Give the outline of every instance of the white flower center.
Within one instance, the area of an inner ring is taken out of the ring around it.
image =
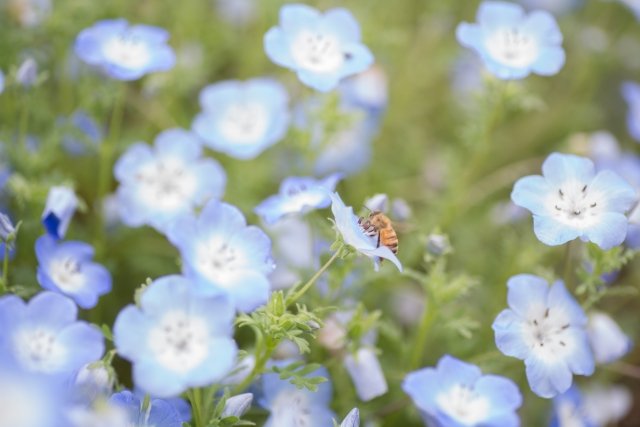
[[[50,330],[37,327],[35,328],[24,328],[16,333],[13,340],[13,344],[16,358],[19,362],[26,370],[34,372],[52,373],[58,369],[66,357],[67,351],[56,339],[56,334]]]
[[[310,427],[314,424],[311,415],[310,404],[307,394],[297,391],[288,391],[282,392],[273,400],[271,411],[272,425],[280,427]]]
[[[564,183],[553,192],[547,196],[545,204],[550,215],[560,222],[567,225],[578,228],[588,228],[596,224],[604,207],[603,195],[597,192],[589,191],[588,185],[584,183],[576,181],[570,181]]]
[[[240,144],[250,144],[258,142],[267,132],[270,118],[269,112],[262,103],[253,101],[235,102],[229,106],[222,115],[218,123],[219,132],[228,140]]]
[[[235,248],[230,246],[227,241],[220,241],[220,239],[215,239],[200,245],[197,250],[196,264],[201,274],[211,281],[223,287],[230,282],[228,279],[237,270],[240,259],[239,254]]]
[[[149,347],[156,357],[158,362],[164,367],[174,372],[185,373],[199,366],[205,359],[209,352],[209,341],[207,324],[200,318],[191,316],[185,312],[178,309],[164,314],[155,327],[151,329],[148,338]]]
[[[302,68],[309,71],[320,73],[330,73],[335,71],[341,67],[346,59],[349,59],[348,54],[344,53],[340,42],[336,37],[332,35],[309,31],[301,31],[293,41],[290,52],[295,62]]]
[[[152,210],[173,211],[184,209],[189,206],[192,199],[197,188],[197,182],[193,174],[189,171],[188,166],[174,159],[158,159],[157,161],[144,166],[139,171],[135,176],[139,185],[139,194],[142,199]]]
[[[125,33],[110,39],[102,47],[104,55],[109,61],[125,68],[136,69],[144,66],[149,62],[151,55],[149,47],[144,41]]]
[[[569,319],[567,315],[557,308],[552,309],[540,307],[536,307],[530,311],[525,322],[523,324],[523,335],[525,343],[538,358],[546,361],[553,362],[563,358],[571,350],[574,345],[573,333]]]
[[[56,285],[63,291],[68,292],[72,292],[77,291],[85,285],[85,278],[81,270],[81,266],[78,261],[72,258],[60,258],[52,261],[49,267],[51,276]]]
[[[443,411],[462,424],[471,426],[477,424],[485,419],[489,411],[489,403],[486,398],[476,393],[472,387],[462,384],[457,384],[445,392],[438,395],[436,401]]]
[[[528,34],[524,33],[516,27],[510,28],[502,28],[495,31],[485,39],[485,47],[493,59],[502,64],[507,66],[519,68],[530,66],[537,58],[539,53],[538,42]]]

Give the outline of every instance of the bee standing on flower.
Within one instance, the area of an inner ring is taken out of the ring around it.
[[[379,211],[370,212],[368,218],[360,217],[358,222],[365,232],[368,235],[372,237],[377,235],[377,248],[381,245],[388,247],[396,255],[398,251],[398,240],[396,232],[393,227],[391,220],[386,215]]]

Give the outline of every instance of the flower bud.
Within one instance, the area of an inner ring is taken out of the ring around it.
[[[244,393],[239,395],[233,396],[226,400],[224,409],[222,413],[222,418],[227,417],[234,416],[239,418],[247,412],[251,407],[253,400],[253,393]]]

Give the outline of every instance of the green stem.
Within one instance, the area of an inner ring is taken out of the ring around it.
[[[411,354],[409,366],[411,370],[418,368],[423,357],[429,330],[437,316],[436,309],[436,304],[428,304],[428,295],[425,299],[425,303],[419,327],[413,345],[413,350]]]
[[[124,103],[126,91],[126,85],[120,84],[113,108],[109,126],[109,132],[108,137],[101,143],[99,154],[98,177],[96,200],[96,211],[97,220],[94,245],[98,254],[104,250],[105,232],[105,222],[103,210],[103,201],[109,190],[111,178],[112,160],[113,149],[116,144],[120,134],[124,111]]]
[[[191,403],[193,415],[193,419],[195,427],[206,427],[206,420],[203,419],[204,415],[202,411],[202,396],[200,388],[193,388],[188,391],[188,398]]]
[[[3,265],[2,278],[2,282],[0,286],[0,295],[6,293],[8,289],[8,278],[9,256],[10,251],[8,242],[5,242],[4,247],[4,256]]]
[[[287,306],[291,305],[304,295],[308,290],[316,281],[340,255],[342,249],[338,249],[331,257],[312,277],[289,298],[287,298]]]
[[[574,248],[576,246],[575,241],[569,241],[565,247],[563,279],[567,288],[573,288],[573,282],[574,270],[573,266]]]
[[[244,380],[236,386],[232,394],[233,395],[237,394],[245,390],[254,380],[257,376],[263,372],[267,362],[270,358],[272,354],[276,347],[276,345],[272,344],[265,344],[264,348],[258,348],[256,362],[250,374],[246,376]]]

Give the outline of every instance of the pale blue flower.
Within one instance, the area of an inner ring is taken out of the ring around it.
[[[520,4],[521,3],[530,10],[543,9],[548,11],[557,15],[561,15],[566,13],[582,5],[582,0],[520,0]]]
[[[185,215],[174,222],[168,233],[169,240],[180,250],[185,274],[195,279],[197,288],[206,293],[224,292],[230,296],[237,310],[248,312],[267,302],[270,292],[268,274],[272,272],[274,267],[271,257],[271,242],[268,236],[256,226],[247,226],[244,215],[232,205],[211,200],[203,209],[198,217],[191,215]]]
[[[23,27],[30,28],[38,26],[49,17],[53,8],[52,0],[9,0],[4,4],[7,4],[10,10],[15,13],[18,20]]]
[[[553,15],[546,11],[536,11],[526,14],[522,6],[512,3],[500,1],[484,1],[479,7],[476,18],[477,24],[461,23],[456,30],[456,36],[461,45],[474,50],[483,60],[488,70],[500,79],[522,79],[532,73],[548,76],[555,74],[561,69],[565,61],[565,53],[561,46],[563,37]]]
[[[156,280],[144,290],[140,298],[139,306],[129,305],[118,314],[113,329],[115,347],[120,355],[133,363],[133,379],[136,386],[154,396],[163,397],[176,396],[191,387],[204,387],[222,379],[234,366],[238,347],[232,338],[234,310],[228,299],[222,295],[206,296],[196,293],[194,285],[190,280],[180,276],[166,276]]]
[[[627,415],[633,406],[633,395],[629,389],[623,385],[616,384],[605,386],[599,385],[591,386],[584,391],[582,400],[585,413],[588,419],[592,420],[597,426],[603,426],[618,425]]]
[[[585,410],[584,403],[580,392],[576,386],[573,386],[565,392],[555,397],[553,401],[553,409],[552,418],[549,427],[565,427],[569,426],[590,427],[600,427],[589,418]]]
[[[59,382],[47,376],[33,375],[17,370],[10,366],[0,363],[0,396],[2,396],[2,409],[0,413],[0,426],[5,427],[67,427],[64,418],[64,409],[65,387]]]
[[[275,63],[296,72],[300,81],[317,90],[324,92],[334,89],[343,78],[366,70],[373,64],[374,58],[368,48],[362,44],[359,25],[350,12],[343,8],[330,9],[323,14],[312,7],[301,4],[289,4],[281,7],[279,26],[271,28],[264,36],[264,46],[268,57]]]
[[[36,241],[35,250],[38,261],[37,279],[41,286],[45,289],[61,293],[71,298],[81,307],[86,309],[94,307],[97,303],[99,297],[111,291],[112,282],[110,274],[106,268],[99,264],[92,261],[94,251],[91,245],[77,241],[72,241],[57,243],[55,239],[45,234]]]
[[[627,81],[622,84],[621,90],[622,94],[628,105],[628,109],[626,118],[628,131],[631,136],[638,142],[640,142],[640,84],[631,81]]]
[[[607,170],[596,173],[594,165],[590,159],[568,154],[553,153],[544,162],[542,168],[543,176],[526,176],[517,181],[511,194],[511,198],[514,203],[531,211],[533,215],[534,231],[540,241],[551,246],[560,245],[577,238],[595,243],[603,249],[609,249],[622,243],[626,238],[628,222],[625,214],[636,202],[637,194],[630,185],[614,172]]]
[[[595,312],[590,314],[587,328],[589,339],[596,363],[605,364],[613,362],[625,356],[631,349],[633,344],[630,338],[624,333],[620,327],[611,317],[604,313],[599,312]]]
[[[144,409],[142,407],[143,400],[128,390],[124,390],[114,394],[110,397],[109,402],[113,406],[121,408],[126,411],[129,424],[127,426],[138,427],[146,427],[150,426],[157,427],[182,427],[182,420],[178,412],[172,404],[165,400],[161,399],[150,399],[148,408]]]
[[[334,217],[335,226],[345,243],[374,261],[374,267],[376,271],[379,269],[379,263],[381,258],[389,259],[401,272],[402,266],[399,260],[388,247],[378,244],[378,240],[377,236],[371,236],[365,233],[359,222],[359,218],[354,214],[352,206],[347,207],[337,193],[331,193],[332,205],[331,207]]]
[[[281,219],[274,224],[264,228],[272,239],[273,247],[273,256],[276,267],[269,277],[272,289],[281,289],[290,287],[301,280],[312,270],[319,268],[319,261],[320,253],[318,245],[318,240],[314,238],[312,228],[308,222],[297,216],[289,216]]]
[[[225,81],[205,87],[200,94],[201,113],[196,116],[192,125],[193,129],[208,147],[236,158],[245,160],[254,158],[268,148],[281,140],[286,134],[290,120],[288,108],[288,95],[285,88],[275,80],[267,78],[256,78],[248,81]]]
[[[409,373],[402,383],[403,390],[409,395],[429,426],[448,427],[516,427],[520,424],[516,410],[522,405],[522,397],[516,384],[508,378],[494,375],[484,375],[477,366],[459,360],[446,354],[439,361],[435,368],[425,368]]]
[[[341,102],[348,108],[354,108],[361,109],[374,116],[380,116],[384,111],[388,103],[388,79],[386,73],[381,67],[373,66],[367,70],[352,77],[343,80],[339,87],[341,98]]]
[[[94,119],[85,112],[81,110],[76,110],[71,116],[59,122],[65,127],[65,133],[62,138],[62,144],[65,150],[72,155],[77,156],[84,155],[91,151],[95,151],[98,145],[104,137],[102,128]]]
[[[195,135],[182,129],[175,128],[163,131],[156,137],[153,148],[143,143],[134,144],[119,158],[114,167],[115,176],[120,184],[117,193],[119,210],[122,221],[127,225],[135,227],[143,225],[150,225],[163,232],[176,219],[182,215],[191,213],[195,208],[210,199],[218,199],[222,197],[226,182],[226,175],[219,163],[212,159],[202,157],[202,148]]]
[[[387,393],[388,387],[384,373],[374,349],[370,347],[362,347],[353,354],[350,353],[345,356],[344,365],[355,387],[359,399],[365,402],[372,400]]]
[[[125,19],[115,19],[98,21],[92,26],[80,32],[75,41],[75,53],[85,62],[100,69],[109,77],[119,80],[136,80],[149,73],[169,70],[175,65],[175,55],[171,47],[167,43],[170,34],[165,30],[158,27],[140,24],[130,26]]]
[[[219,16],[226,22],[237,27],[243,27],[255,20],[258,10],[258,0],[215,0],[214,5]]]
[[[0,298],[0,365],[16,367],[26,372],[37,373],[63,377],[67,377],[88,363],[100,359],[104,351],[104,341],[101,332],[95,327],[83,321],[77,321],[78,310],[73,301],[57,293],[45,291],[35,296],[27,304],[17,296],[9,295]]]
[[[568,292],[561,281],[557,281],[551,286],[542,278],[531,275],[522,274],[511,277],[508,282],[508,304],[510,308],[504,310],[498,315],[493,324],[496,344],[499,350],[506,355],[524,360],[528,382],[533,392],[548,399],[568,390],[572,383],[572,374],[590,376],[594,371],[594,358],[589,344],[586,330],[587,318],[580,306]]]
[[[317,180],[311,177],[290,177],[283,180],[280,186],[279,193],[269,197],[259,204],[254,210],[263,220],[266,224],[273,224],[283,217],[295,214],[303,214],[312,210],[328,207],[331,203],[330,193],[334,191],[337,184],[342,177],[341,174],[333,174],[321,179]]]
[[[247,412],[251,407],[253,400],[253,393],[245,393],[237,395],[231,397],[226,400],[223,412],[222,413],[222,417],[234,416],[239,418]]]
[[[633,13],[637,20],[640,20],[640,2],[637,1],[639,0],[620,0],[620,2],[629,8],[632,13]]]
[[[3,93],[3,92],[5,88],[5,76],[1,69],[0,72],[0,94]]]
[[[340,425],[340,427],[359,427],[360,425],[360,417],[358,408],[353,408],[347,415],[344,419]]]
[[[36,62],[32,57],[28,57],[21,63],[16,72],[15,78],[17,83],[26,88],[30,87],[36,84],[38,77],[38,66]]]
[[[267,373],[262,376],[261,381],[263,396],[258,402],[261,406],[269,411],[270,415],[263,427],[295,427],[303,425],[307,427],[324,427],[331,426],[335,415],[329,407],[332,394],[332,387],[329,381],[319,384],[316,392],[298,388],[287,380],[280,379],[279,373]],[[321,367],[307,375],[311,377],[320,377],[329,378],[328,372],[325,367]],[[279,366],[285,366],[293,361],[291,360],[273,363]]]
[[[63,238],[66,233],[72,217],[78,205],[78,200],[74,192],[71,188],[62,186],[50,187],[41,221],[47,233],[57,240]]]

